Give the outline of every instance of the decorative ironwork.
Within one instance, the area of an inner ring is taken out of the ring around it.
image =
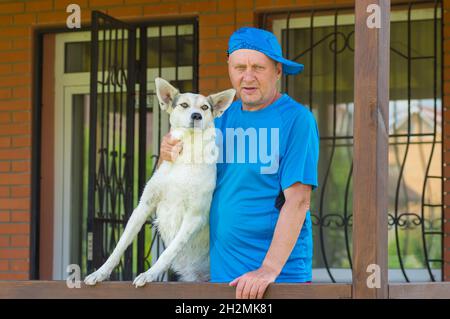
[[[337,282],[332,268],[352,268],[352,206],[353,88],[353,64],[341,65],[348,60],[353,61],[354,23],[340,23],[340,18],[352,16],[353,7],[336,9],[331,12],[317,10],[262,14],[260,26],[278,34],[288,59],[305,62],[305,72],[297,77],[284,77],[282,83],[283,90],[307,105],[315,114],[319,124],[321,144],[321,154],[319,173],[319,188],[314,194],[311,210],[315,241],[315,267],[326,269],[330,281]],[[391,85],[391,122],[395,125],[390,128],[390,154],[393,162],[390,166],[391,184],[395,189],[391,192],[388,227],[394,233],[389,240],[390,247],[395,249],[399,268],[405,281],[411,281],[404,261],[408,246],[412,241],[408,232],[420,229],[421,251],[413,257],[421,260],[422,268],[427,270],[430,282],[436,280],[431,263],[438,263],[442,267],[443,214],[442,193],[442,172],[432,172],[432,161],[442,143],[440,139],[441,111],[442,24],[440,16],[442,2],[436,1],[409,2],[393,7],[393,12],[403,12],[406,18],[391,23],[391,34],[396,30],[401,33],[406,46],[391,42],[391,56],[395,55],[406,62],[405,81]],[[418,152],[425,167],[421,194],[417,195],[406,181],[407,160],[412,160],[408,150],[414,146],[420,147]],[[420,28],[428,30],[432,44],[432,52],[421,53],[414,50],[412,45],[414,32],[419,32],[417,23],[421,23]],[[429,63],[433,71],[420,79],[413,74],[413,67],[418,63]],[[429,203],[432,182],[440,183],[440,197]],[[420,9],[432,10],[431,17],[413,19],[412,14]],[[415,106],[416,100],[425,98],[431,101],[427,107]],[[420,115],[419,123],[414,130],[412,119],[415,113]],[[396,74],[398,66],[391,63],[391,78],[400,75]],[[411,207],[411,193],[415,194],[414,203],[420,202],[420,207]],[[425,122],[432,128],[428,131],[422,127]],[[406,107],[395,106],[399,99]],[[441,244],[441,252],[436,252],[436,245]],[[395,127],[400,121],[406,128]],[[326,15],[330,24],[323,23]],[[427,83],[433,83],[428,91]],[[432,249],[434,258],[429,256]],[[327,70],[331,76],[326,78]]]
[[[99,267],[105,262],[115,247],[131,214],[136,206],[146,183],[155,170],[159,155],[149,155],[153,151],[147,149],[148,135],[156,134],[161,141],[163,119],[157,103],[153,103],[155,94],[147,77],[148,72],[152,74],[148,64],[149,59],[151,66],[158,65],[157,75],[162,77],[163,39],[162,27],[168,26],[175,29],[175,39],[174,84],[181,88],[187,83],[179,80],[179,56],[180,46],[179,25],[191,25],[194,33],[183,38],[184,43],[190,42],[193,48],[192,57],[192,79],[188,88],[194,92],[198,91],[197,77],[198,69],[196,52],[198,43],[196,22],[180,20],[176,23],[164,23],[128,24],[95,10],[92,15],[90,108],[88,205],[87,238],[93,238],[92,253],[87,252],[87,269],[89,273]],[[153,227],[151,218],[145,223],[134,244],[129,247],[120,263],[111,275],[111,280],[131,280],[133,276],[148,269],[164,249],[162,242]],[[149,45],[148,27],[155,27],[159,29],[157,63],[149,58],[149,52],[154,49]],[[157,117],[156,123],[146,123],[150,113]],[[169,272],[169,279],[175,278]],[[154,165],[149,173],[149,165]]]

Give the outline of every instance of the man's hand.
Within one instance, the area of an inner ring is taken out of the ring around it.
[[[236,299],[262,299],[263,296],[269,284],[275,281],[279,273],[273,269],[263,265],[263,266],[258,269],[254,271],[249,272],[235,279],[228,284],[231,286],[236,286]]]
[[[163,138],[160,147],[160,152],[159,163],[160,163],[164,160],[172,162],[176,159],[181,152],[182,150],[182,143],[180,140],[172,138],[170,132],[163,136]]]

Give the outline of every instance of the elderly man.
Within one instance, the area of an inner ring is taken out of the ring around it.
[[[277,90],[277,82],[283,74],[299,74],[303,69],[303,65],[283,58],[281,48],[275,36],[271,33],[261,29],[245,27],[235,31],[229,39],[228,56],[228,69],[232,86],[236,89],[238,98],[215,123],[217,129],[221,130],[224,140],[237,136],[226,136],[237,129],[256,132],[259,145],[258,150],[263,146],[272,151],[271,157],[277,162],[267,169],[267,162],[261,159],[251,160],[255,148],[248,143],[227,143],[220,141],[225,159],[217,164],[217,182],[210,209],[210,260],[211,282],[227,282],[236,288],[236,298],[261,298],[271,282],[292,282],[303,283],[311,281],[313,244],[310,211],[310,194],[317,186],[317,170],[319,151],[319,136],[316,122],[310,110]],[[181,150],[181,144],[166,135],[163,140],[160,154],[163,159],[171,160],[173,154]],[[245,162],[235,161],[235,155],[240,152],[244,154]]]

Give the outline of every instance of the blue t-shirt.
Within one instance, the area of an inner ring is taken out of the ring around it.
[[[221,151],[217,167],[217,182],[212,201],[210,213],[210,260],[211,282],[229,282],[247,272],[255,270],[261,266],[270,246],[280,211],[274,206],[279,193],[297,182],[312,185],[314,190],[318,185],[317,171],[319,152],[319,135],[316,122],[310,110],[284,94],[269,106],[257,111],[244,111],[240,100],[234,102],[222,116],[215,120],[218,136],[216,141]],[[311,215],[308,210],[301,232],[293,250],[276,282],[303,282],[311,280],[313,247]]]

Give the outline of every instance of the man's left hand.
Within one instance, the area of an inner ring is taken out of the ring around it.
[[[236,278],[228,284],[231,286],[236,286],[236,299],[261,299],[263,296],[265,291],[270,283],[274,282],[278,275],[276,271],[264,266],[254,271],[248,272],[241,276]]]

